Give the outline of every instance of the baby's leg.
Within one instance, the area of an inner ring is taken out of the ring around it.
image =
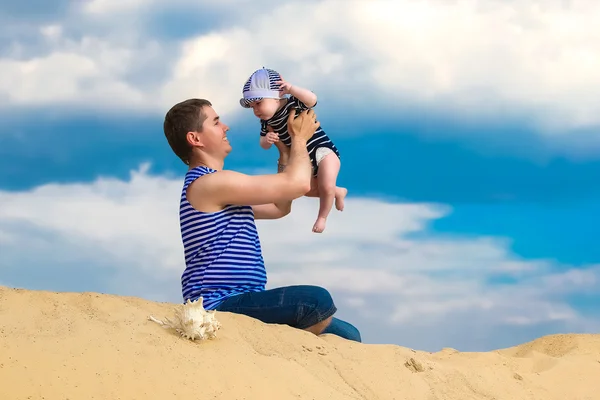
[[[346,188],[336,186],[335,193],[335,206],[338,211],[343,211],[344,207],[344,201],[348,191]],[[311,181],[311,186],[310,191],[305,194],[306,197],[320,197],[318,182],[317,178],[313,177]]]
[[[313,176],[311,180],[311,184],[309,192],[308,192],[304,195],[307,197],[319,197],[319,191],[317,177]]]
[[[322,159],[319,164],[317,177],[318,189],[318,195],[320,199],[320,205],[318,217],[313,227],[313,232],[320,233],[324,231],[326,226],[326,220],[333,205],[334,198],[336,202],[336,208],[343,209],[343,200],[348,190],[341,188],[337,188],[336,183],[341,164],[339,159],[335,153],[331,152]]]
[[[335,206],[338,211],[343,211],[344,207],[344,201],[348,191],[346,188],[336,186],[335,191]],[[318,178],[314,177],[311,180],[311,186],[310,191],[305,194],[306,197],[320,197]]]

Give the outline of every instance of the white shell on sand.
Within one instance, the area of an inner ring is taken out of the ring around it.
[[[192,303],[189,299],[186,303],[175,308],[175,315],[173,321],[166,317],[164,322],[151,316],[148,319],[155,322],[168,329],[173,329],[185,338],[192,340],[197,340],[212,339],[216,337],[216,331],[222,326],[216,318],[214,310],[208,311],[204,309],[202,297]]]

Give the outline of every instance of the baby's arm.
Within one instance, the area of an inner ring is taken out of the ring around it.
[[[262,136],[261,134],[260,139],[260,145],[263,149],[268,150],[272,145],[272,144],[268,142],[266,136]]]
[[[315,93],[307,89],[293,85],[288,89],[290,95],[295,97],[303,103],[309,108],[311,108],[315,106],[317,102],[317,97]]]
[[[267,123],[261,120],[260,140],[259,141],[260,146],[264,149],[267,150],[271,147],[271,143],[269,143],[267,139],[267,135],[268,131],[267,130]]]

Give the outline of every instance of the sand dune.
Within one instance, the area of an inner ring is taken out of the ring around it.
[[[247,317],[225,313],[216,314],[223,327],[214,341],[191,342],[147,319],[150,314],[162,319],[173,315],[173,304],[156,303],[136,298],[87,293],[61,293],[21,290],[0,287],[0,400],[37,399],[53,400],[122,399],[278,399],[383,399],[464,400],[477,399],[514,400],[529,399],[552,400],[600,399],[600,335],[559,335],[549,336],[512,348],[483,353],[463,353],[450,349],[434,353],[416,351],[398,346],[357,344],[329,335],[319,337],[284,326],[267,325]]]

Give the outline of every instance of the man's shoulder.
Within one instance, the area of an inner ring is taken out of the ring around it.
[[[216,186],[220,186],[238,180],[244,174],[231,170],[219,170],[203,167],[202,169],[192,172],[190,171],[186,176],[186,182],[188,185],[192,185],[196,187],[201,186],[208,189],[212,189]]]
[[[197,179],[203,176],[207,175],[212,174],[217,171],[208,167],[202,166],[199,166],[192,168],[187,171],[184,177],[184,185],[188,185],[193,182]]]
[[[186,176],[184,187],[187,201],[196,209],[205,212],[215,212],[222,209],[219,199],[219,193],[223,191],[228,186],[232,186],[228,179],[229,171],[216,170],[209,168],[203,167],[190,170]]]

